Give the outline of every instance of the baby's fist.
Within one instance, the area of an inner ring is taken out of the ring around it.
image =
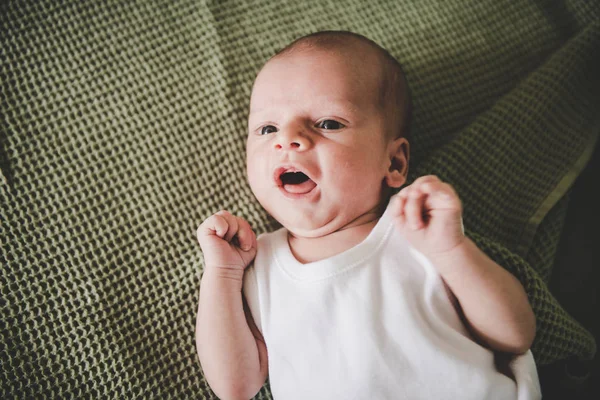
[[[453,187],[432,175],[417,178],[414,183],[404,188],[391,199],[390,207],[397,227],[403,236],[408,240],[410,244],[422,253],[428,256],[439,255],[453,249],[462,243],[465,237],[462,222],[462,207],[461,202]]]
[[[242,272],[251,263],[255,256],[257,247],[256,236],[247,221],[242,218],[233,215],[227,211],[220,211],[203,221],[197,231],[197,236],[204,255],[205,265],[205,269],[212,268]]]

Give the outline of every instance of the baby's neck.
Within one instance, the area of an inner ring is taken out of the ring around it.
[[[308,237],[296,236],[288,232],[288,242],[292,253],[299,262],[304,264],[321,260],[343,252],[362,242],[369,234],[378,222],[380,216],[376,213],[368,213],[360,217],[341,229],[321,237]]]

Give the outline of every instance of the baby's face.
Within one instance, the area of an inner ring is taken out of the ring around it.
[[[247,170],[249,182],[255,196],[266,210],[285,227],[297,236],[318,237],[339,230],[362,215],[378,207],[382,197],[382,186],[390,166],[389,146],[392,141],[387,137],[385,115],[379,104],[378,69],[366,60],[312,50],[297,52],[272,59],[261,71],[256,80],[251,97],[247,146]]]

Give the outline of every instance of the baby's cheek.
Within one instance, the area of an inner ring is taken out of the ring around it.
[[[258,197],[265,188],[265,183],[264,178],[260,172],[260,164],[249,159],[247,164],[247,168],[246,170],[248,182],[254,194]]]
[[[334,175],[334,179],[339,182],[342,189],[359,196],[362,194],[366,195],[375,188],[379,186],[380,177],[376,170],[371,163],[365,162],[364,157],[357,156],[345,158],[337,165],[341,166]]]

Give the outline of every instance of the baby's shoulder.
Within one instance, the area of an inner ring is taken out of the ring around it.
[[[280,251],[283,246],[287,245],[287,232],[284,227],[274,231],[262,233],[257,236],[257,252],[253,263],[247,268],[251,268],[258,270],[266,268],[270,265],[275,254]]]

